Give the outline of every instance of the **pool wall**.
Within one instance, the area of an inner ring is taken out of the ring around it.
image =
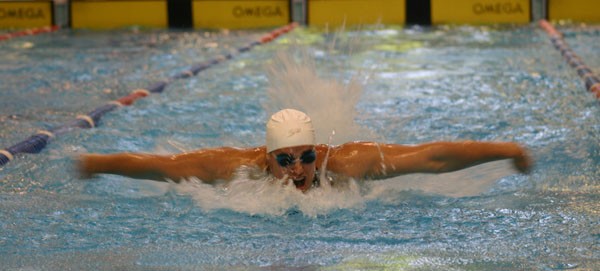
[[[0,2],[0,29],[33,28],[48,26],[55,26],[75,28],[106,29],[135,26],[157,28],[167,28],[240,29],[274,27],[296,22],[303,25],[320,26],[358,25],[379,23],[388,24],[500,24],[504,23],[523,24],[544,19],[551,21],[567,20],[579,22],[594,23],[600,22],[600,1],[590,0],[399,0],[69,0],[43,0],[25,1],[9,0]]]

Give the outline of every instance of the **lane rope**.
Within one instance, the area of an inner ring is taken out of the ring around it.
[[[583,61],[570,47],[564,39],[562,34],[549,22],[543,19],[538,22],[540,26],[548,35],[555,48],[560,51],[561,54],[567,63],[574,69],[584,82],[586,90],[594,94],[597,99],[600,99],[600,78],[593,73],[593,72]]]
[[[97,127],[100,120],[105,114],[117,108],[134,104],[138,100],[156,93],[162,93],[170,83],[178,79],[188,78],[196,75],[200,72],[227,60],[231,59],[236,55],[251,50],[253,47],[273,41],[276,37],[289,32],[299,25],[295,22],[276,29],[262,36],[257,40],[234,50],[225,55],[217,55],[213,59],[193,65],[190,68],[171,77],[166,80],[156,82],[152,84],[147,88],[134,89],[130,94],[113,101],[111,101],[93,110],[87,114],[83,114],[77,115],[74,121],[48,130],[42,130],[22,141],[5,149],[0,149],[0,166],[3,166],[14,159],[15,155],[22,153],[39,153],[48,143],[50,139],[78,128],[88,129]]]
[[[60,27],[58,26],[45,26],[43,27],[35,28],[19,31],[2,34],[0,34],[0,41],[2,41],[12,39],[17,37],[35,35],[43,33],[47,33],[56,31],[60,29]]]

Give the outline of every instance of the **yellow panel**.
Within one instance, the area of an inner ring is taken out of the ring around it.
[[[26,2],[0,2],[0,28],[33,28],[52,25],[52,5],[50,1]]]
[[[596,0],[550,0],[548,4],[548,14],[550,20],[569,20],[585,22],[600,22],[600,1]]]
[[[71,5],[72,28],[82,28],[105,29],[131,26],[135,25],[149,27],[167,27],[167,7],[166,0],[161,0],[137,1],[74,1]]]
[[[210,1],[206,0],[194,0],[192,5],[194,28],[229,28],[233,29],[266,27],[279,26],[288,24],[290,20],[289,7],[289,0],[239,1],[230,1],[224,0],[218,1],[214,0]]]
[[[433,24],[482,24],[505,23],[529,23],[531,11],[530,0],[431,0],[431,18]]]
[[[352,25],[357,25],[361,24],[366,25],[379,23],[392,24],[405,24],[405,0],[312,0],[308,2],[308,24],[313,25],[322,26],[326,25],[331,26]]]

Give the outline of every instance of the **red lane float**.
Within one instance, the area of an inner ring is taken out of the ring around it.
[[[11,39],[17,37],[32,35],[35,35],[43,33],[53,32],[58,30],[61,28],[58,26],[46,26],[44,27],[29,29],[24,30],[0,35],[0,41]]]
[[[146,97],[150,95],[150,92],[144,89],[137,89],[132,92],[132,93],[117,100],[118,103],[128,106],[133,104],[136,100]]]

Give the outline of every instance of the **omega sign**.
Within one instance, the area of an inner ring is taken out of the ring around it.
[[[477,3],[473,5],[472,9],[475,15],[479,15],[498,14],[496,15],[505,14],[518,14],[516,13],[523,14],[523,9],[519,3],[503,2],[497,2],[495,3]]]
[[[0,20],[5,19],[18,19],[27,20],[44,18],[45,17],[43,9],[38,8],[0,8]]]
[[[252,17],[279,17],[283,16],[281,8],[277,6],[257,6],[249,7],[239,6],[235,6],[232,11],[233,16],[237,18]]]

